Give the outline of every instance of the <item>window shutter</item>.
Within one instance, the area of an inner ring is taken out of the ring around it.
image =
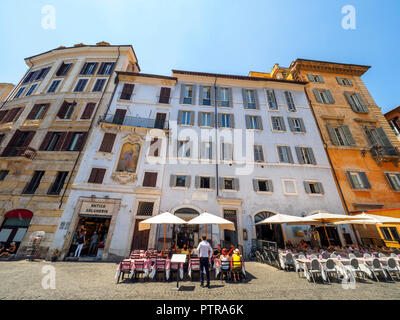
[[[304,122],[302,118],[297,119],[299,120],[301,126],[301,130],[302,132],[306,132],[306,130]]]
[[[325,91],[327,96],[330,103],[333,104],[335,103],[335,101],[332,94],[331,94],[330,90],[327,90]]]
[[[45,104],[41,106],[44,106],[44,108],[42,112],[40,114],[38,118],[39,119],[43,119],[45,116],[50,106],[50,104]]]
[[[370,189],[371,187],[371,186],[368,180],[367,176],[365,172],[361,172],[359,173],[361,178],[361,179],[363,182],[363,184],[366,189]]]
[[[126,83],[124,83],[122,91],[120,98],[124,100],[131,100],[132,95],[134,88],[134,84]]]
[[[27,117],[27,119],[31,120],[34,119],[38,112],[39,112],[41,105],[37,104],[33,106],[30,112]]]
[[[159,102],[165,103],[169,103],[171,91],[171,88],[167,87],[162,87],[160,91],[160,92]]]
[[[250,129],[250,116],[249,115],[245,115],[246,129]]]
[[[351,177],[351,175],[349,171],[346,171],[346,174],[349,182],[352,188],[355,188],[355,186]]]
[[[215,94],[215,87],[213,86],[211,86],[210,94],[211,106],[214,106]]]
[[[231,114],[229,115],[230,119],[230,128],[235,128],[234,114]]]
[[[317,184],[320,192],[320,194],[324,194],[324,189],[322,183],[318,182]]]
[[[210,112],[210,126],[213,127],[215,126],[215,114],[214,112]]]
[[[268,190],[269,192],[273,192],[273,184],[272,180],[267,180],[268,186]]]
[[[378,135],[380,140],[383,145],[383,146],[388,147],[393,147],[392,143],[391,142],[387,136],[383,128],[381,127],[377,127],[379,128],[375,128],[375,131]]]
[[[75,134],[75,132],[67,132],[64,141],[61,148],[61,151],[68,151],[70,145],[71,145],[73,138]]]
[[[248,103],[246,93],[246,89],[243,88],[242,91],[243,104],[245,109],[248,109]]]
[[[305,190],[307,194],[311,194],[311,189],[309,183],[310,182],[305,181],[303,182]]]
[[[289,126],[291,131],[294,132],[294,122],[293,124],[294,119],[289,117],[288,116],[288,120]]]
[[[190,125],[193,126],[195,121],[195,113],[194,111],[190,111]]]
[[[191,177],[189,174],[187,177],[186,175],[185,183],[185,187],[190,188],[191,182]]]
[[[110,133],[105,133],[103,137],[103,140],[100,147],[99,151],[104,152],[111,152],[113,147],[116,136],[116,134]]]
[[[63,150],[62,147],[64,143],[65,139],[66,140],[68,133],[69,132],[63,132],[59,134],[61,135],[60,136],[54,148],[54,151],[59,151]]]
[[[41,151],[45,151],[54,133],[52,132],[47,132],[47,133],[41,145],[40,146],[39,150]]]
[[[394,185],[392,180],[390,176],[390,174],[386,173],[385,174],[386,178],[389,184],[393,190],[396,190],[395,185]]]
[[[33,138],[36,132],[32,131],[29,131],[26,137],[21,146],[29,146],[29,145]]]
[[[69,104],[67,101],[64,101],[59,110],[57,114],[57,116],[58,118],[62,119],[64,118],[68,108]]]
[[[286,100],[289,111],[295,111],[296,109],[293,98],[292,93],[289,91],[285,91],[284,93]]]
[[[90,119],[94,110],[96,103],[87,103],[83,113],[82,114],[81,119]]]
[[[314,153],[312,149],[313,148],[307,148],[307,150],[309,154],[309,156],[311,159],[312,164],[315,165],[317,164],[316,159],[314,155]]]
[[[192,98],[191,103],[192,105],[196,105],[197,88],[197,86],[196,85],[192,85]]]
[[[256,119],[257,123],[257,127],[259,130],[263,130],[263,127],[262,120],[261,116],[257,116]]]
[[[251,180],[253,181],[253,188],[255,192],[259,191],[259,189],[258,180],[256,179]]]
[[[308,80],[311,82],[315,82],[314,79],[311,74],[307,74]]]
[[[350,86],[353,86],[353,81],[352,83],[351,79],[348,78],[347,80],[348,80]]]
[[[203,105],[203,87],[201,84],[199,87],[199,96],[198,94],[199,98],[199,105]],[[210,93],[211,95],[211,92]]]
[[[97,172],[95,180],[95,183],[97,183],[101,184],[103,181],[105,174],[106,170],[104,169],[97,169],[96,168]]]
[[[83,132],[83,133],[79,138],[75,146],[74,151],[82,151],[83,148],[87,137],[88,132],[87,134],[87,132]]]
[[[258,90],[256,89],[253,90],[254,95],[255,107],[258,111],[259,108],[259,103],[258,94]]]
[[[239,191],[239,179],[237,178],[233,178],[233,184],[234,190]]]
[[[91,183],[98,183],[98,180],[100,180],[98,176],[100,172],[98,171],[101,169],[96,168],[92,168],[92,169],[88,182]],[[103,176],[104,178],[104,174],[103,172]],[[104,168],[103,170],[105,171]],[[102,178],[101,179],[102,181]]]
[[[363,98],[362,97],[359,93],[356,93],[356,95],[361,104],[363,112],[368,113],[369,111],[369,110],[365,103],[364,102]]]
[[[180,110],[178,112],[177,120],[178,124],[181,124],[179,125],[183,124],[183,112],[184,111]]]
[[[203,116],[204,112],[198,112],[198,125],[200,128],[203,124]]]
[[[321,75],[317,75],[318,78],[320,83],[324,83],[324,80],[322,76]]]
[[[214,177],[210,177],[210,189],[215,189],[216,187],[216,178]]]
[[[284,148],[286,148],[288,155],[290,163],[292,163],[293,165],[294,162],[291,150],[291,148],[287,146]]]
[[[283,148],[282,146],[278,146],[277,148],[278,152],[279,162],[282,162],[283,158]]]
[[[217,87],[216,92],[216,102],[217,106],[220,106],[221,96],[221,87]],[[214,96],[212,96],[212,101],[214,98]]]
[[[341,77],[337,76],[336,79],[338,83],[338,84],[343,85],[343,82]]]
[[[180,98],[180,104],[183,104],[185,89],[185,84],[182,83],[181,85]]]
[[[222,114],[220,113],[218,113],[218,127],[222,127]]]
[[[346,98],[346,99],[354,112],[358,112],[357,108],[354,103],[352,99],[351,98],[351,94],[349,92],[345,91],[344,94]]]
[[[333,145],[339,145],[339,142],[332,127],[331,126],[327,124],[326,126],[327,130],[328,133],[330,138]]]
[[[344,134],[349,145],[356,145],[355,141],[348,126],[346,125],[342,126],[341,127],[342,131]]]
[[[279,121],[281,125],[283,131],[286,131],[286,127],[285,122],[283,117],[279,117]]]
[[[301,151],[301,147],[295,147],[296,154],[298,159],[299,164],[304,164],[304,162]]]
[[[322,103],[322,100],[318,89],[313,89],[314,94],[317,102],[320,103]]]
[[[195,188],[198,189],[200,188],[200,176],[195,176]]]
[[[233,106],[233,99],[232,88],[228,88],[229,102],[229,107],[232,108]]]
[[[219,189],[224,189],[224,178],[220,177],[218,179]]]
[[[174,175],[170,175],[170,184],[169,182],[170,187],[174,187],[176,184],[176,176]]]

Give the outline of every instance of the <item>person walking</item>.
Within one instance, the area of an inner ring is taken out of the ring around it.
[[[74,255],[74,257],[80,257],[82,249],[86,241],[86,231],[85,231],[80,234],[78,239],[77,242],[78,245]]]
[[[96,249],[98,240],[98,235],[96,231],[95,231],[92,236],[90,240],[89,254],[94,254],[96,253]]]
[[[213,251],[209,243],[205,240],[205,236],[202,236],[201,239],[202,240],[199,244],[197,248],[197,252],[200,259],[200,278],[201,286],[204,287],[204,274],[203,269],[205,268],[206,275],[207,281],[207,288],[211,289],[210,288],[210,282],[209,265]]]

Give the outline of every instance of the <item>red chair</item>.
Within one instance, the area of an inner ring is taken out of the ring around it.
[[[144,280],[145,266],[145,261],[141,259],[137,259],[139,260],[135,260],[135,279],[137,279],[141,276],[139,275],[143,275],[142,279],[143,278]]]
[[[200,275],[200,259],[198,258],[192,258],[190,259],[191,267],[191,274],[190,278],[192,282],[193,280],[193,272],[199,272],[199,277]]]
[[[179,272],[180,264],[178,263],[170,263],[170,280],[172,280],[172,273],[174,272],[176,275],[176,279],[174,280],[177,280],[179,276]]]
[[[117,279],[117,285],[122,275],[122,282],[124,279],[125,274],[130,274],[131,270],[131,262],[126,260],[120,262],[120,272]]]
[[[164,275],[163,276],[163,279],[165,282],[166,278],[166,260],[164,259],[156,259],[155,261],[155,265],[156,273],[155,278],[158,280],[160,274]]]

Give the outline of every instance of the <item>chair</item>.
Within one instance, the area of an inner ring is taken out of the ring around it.
[[[356,275],[356,277],[359,277],[360,274],[362,278],[365,279],[365,272],[361,270],[358,260],[355,258],[351,258],[350,263],[351,264],[347,267],[350,272]]]
[[[400,268],[393,257],[391,257],[387,260],[387,264],[384,268],[387,272],[388,273],[392,280],[394,280],[392,274],[394,274],[399,281],[400,279]]]
[[[330,258],[335,259],[337,259],[337,255],[334,253],[333,252],[330,256]]]
[[[322,258],[325,259],[329,259],[330,257],[330,256],[329,252],[326,252],[326,251],[322,253]]]
[[[311,254],[310,257],[311,261],[313,259],[318,259],[317,255],[313,254]]]
[[[231,272],[230,261],[228,260],[225,261],[221,260],[221,270],[220,279],[223,280],[223,277],[225,274],[226,278],[224,279],[231,279]]]
[[[357,258],[356,257],[356,255],[352,253],[349,254],[349,259]]]
[[[135,279],[138,279],[140,275],[143,275],[143,279],[144,279],[145,269],[145,261],[143,260],[135,260]]]
[[[385,279],[387,278],[386,275],[386,274],[381,264],[381,263],[378,258],[374,258],[372,262],[372,264],[369,268],[376,279],[379,283],[379,280],[377,276],[378,273],[378,275],[382,274]]]
[[[300,271],[305,271],[304,263],[296,263],[296,271],[298,275],[299,278],[300,276]],[[302,253],[301,253],[297,255],[297,258],[300,259],[306,259],[306,256]]]
[[[155,261],[155,262],[154,266],[156,270],[156,274],[155,276],[157,280],[158,280],[160,276],[158,275],[162,274],[163,275],[163,279],[165,282],[166,278],[166,273],[165,275],[166,267],[166,260],[164,259],[158,259],[158,257]]]
[[[200,259],[198,258],[192,258],[190,259],[191,265],[191,271],[190,280],[193,281],[193,272],[199,272],[199,277],[200,275]]]
[[[315,284],[315,279],[314,275],[317,276],[319,276],[322,280],[322,272],[320,263],[319,263],[318,259],[314,259],[312,260],[311,261],[311,267],[312,268],[308,269],[308,273],[310,273],[312,279]]]
[[[327,275],[328,281],[329,283],[330,281],[330,275],[334,274],[335,275],[338,282],[340,281],[339,273],[336,267],[336,263],[330,258],[329,258],[326,263],[325,267],[325,271]]]
[[[117,285],[122,275],[122,279],[121,279],[123,282],[125,274],[130,274],[131,270],[131,262],[129,261],[121,261],[120,264],[120,272],[117,279]]]
[[[289,270],[292,266],[293,270],[296,270],[296,265],[294,260],[293,257],[292,253],[287,253],[284,259],[284,262],[285,270]]]
[[[384,258],[388,257],[384,254],[380,252],[381,253],[378,253],[377,257],[380,258]]]

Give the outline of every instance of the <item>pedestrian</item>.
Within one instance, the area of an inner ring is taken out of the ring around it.
[[[92,236],[90,242],[89,253],[91,254],[95,254],[97,242],[98,240],[98,235],[96,231],[95,231]]]
[[[80,234],[77,241],[77,249],[76,249],[74,257],[80,257],[82,249],[86,241],[86,231],[85,231],[81,233]]]
[[[203,269],[205,269],[207,281],[207,288],[211,289],[210,288],[210,279],[209,268],[209,264],[211,261],[211,257],[213,252],[212,248],[209,243],[205,240],[206,238],[207,237],[203,236],[201,238],[202,241],[199,244],[197,248],[197,252],[199,257],[200,257],[200,277],[201,287],[204,287],[204,274]]]

